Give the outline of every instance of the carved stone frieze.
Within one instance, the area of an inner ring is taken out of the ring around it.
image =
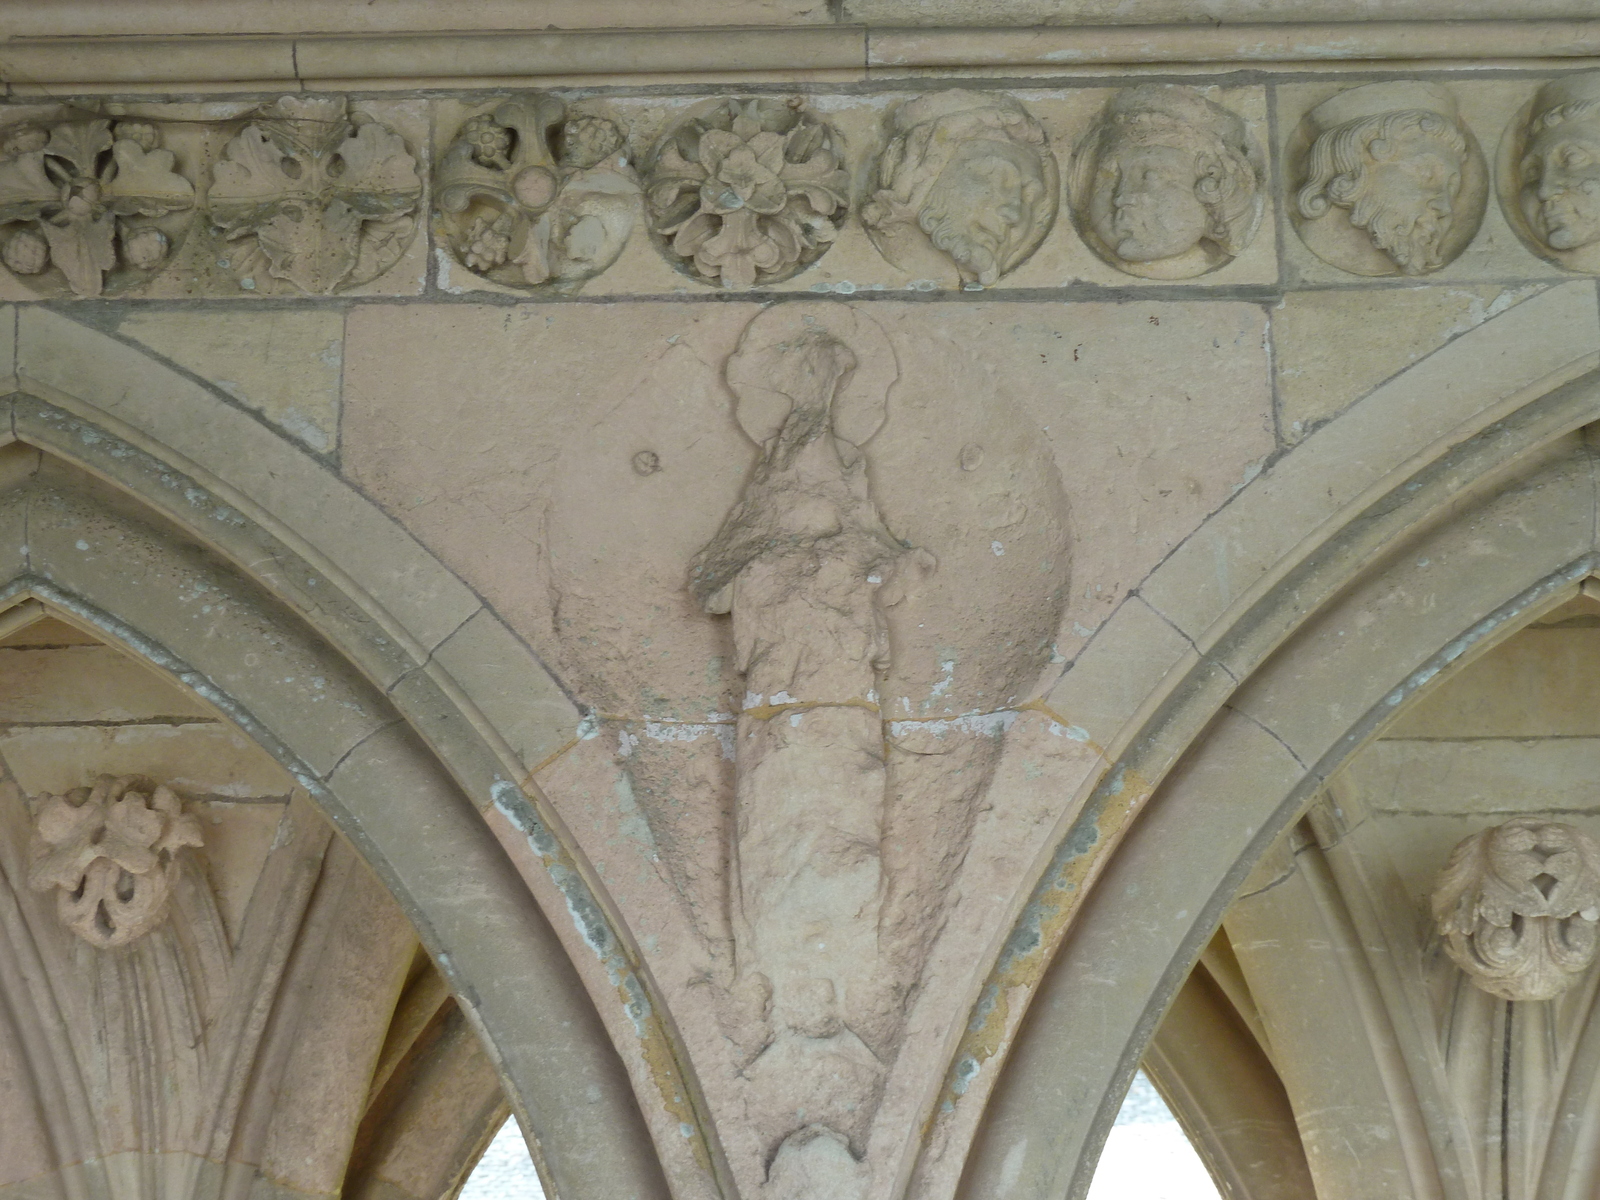
[[[561,100],[541,92],[504,102],[468,118],[444,153],[435,176],[443,236],[458,261],[487,279],[518,288],[578,283],[603,271],[617,259],[634,225],[639,188],[628,165],[625,137],[615,123],[595,114],[569,112]]]
[[[1460,117],[1455,97],[1442,85],[1392,80],[1345,90],[1312,109],[1303,122],[1299,145],[1304,147],[1290,213],[1302,240],[1321,259],[1347,272],[1371,276],[1428,274],[1455,260],[1478,230],[1487,198],[1487,173],[1477,141]]]
[[[29,883],[38,891],[56,890],[58,912],[63,923],[89,943],[102,949],[126,945],[160,925],[165,920],[178,869],[177,854],[182,848],[202,846],[200,823],[185,812],[182,802],[168,787],[130,776],[101,776],[91,788],[77,788],[63,795],[48,795],[36,799]]]
[[[1191,89],[1180,85],[1142,85],[1117,92],[1074,151],[1071,183],[1072,213],[1085,242],[1104,260],[1126,273],[1149,278],[1180,279],[1200,275],[1226,264],[1243,251],[1257,233],[1263,211],[1264,160],[1241,118]]]
[[[345,97],[284,97],[261,111],[228,143],[213,169],[208,198],[209,217],[231,247],[226,266],[250,291],[267,292],[271,280],[283,280],[302,293],[327,294],[371,281],[395,265],[414,237],[423,187],[416,160],[400,134],[359,111],[352,111]]]
[[[898,371],[886,337],[866,316],[847,309],[784,306],[752,321],[727,371],[742,428],[763,447],[761,458],[736,507],[691,566],[690,589],[708,611],[731,614],[736,658],[748,691],[735,738],[737,777],[733,921],[736,965],[728,1025],[752,1092],[747,1104],[769,1164],[768,1194],[777,1197],[860,1195],[866,1140],[896,1043],[899,1015],[889,1000],[878,939],[885,884],[881,851],[887,776],[878,689],[891,656],[885,612],[936,565],[931,555],[904,543],[886,527],[870,493],[863,443],[884,421],[886,394]]]
[[[1498,174],[1501,204],[1509,223],[1533,252],[1565,269],[1600,274],[1600,71],[1565,77],[1542,87],[1506,131],[1500,148]]]
[[[1600,946],[1600,843],[1571,825],[1519,817],[1460,841],[1434,885],[1432,910],[1447,953],[1480,989],[1512,1001],[1549,1000],[1562,993],[1593,964]]]
[[[728,98],[700,106],[668,130],[643,171],[652,229],[672,256],[703,281],[738,289],[785,280],[819,258],[834,241],[849,198],[838,133],[804,108],[768,99],[741,100]]]
[[[914,274],[933,275],[938,268],[928,260],[935,255],[954,263],[962,282],[989,287],[1031,255],[1051,229],[1059,202],[1059,173],[1043,127],[1013,96],[953,89],[924,95],[898,108],[890,120],[890,140],[877,166],[877,189],[862,211],[863,220],[878,249],[895,265]]]
[[[93,114],[73,114],[54,122],[27,122],[0,129],[0,260],[16,275],[49,288],[55,279],[62,290],[86,299],[102,295],[111,279],[126,286],[141,282],[166,265],[170,251],[186,230],[194,212],[195,190],[191,181],[176,171],[174,153],[161,147],[161,126],[147,121],[114,120]]]

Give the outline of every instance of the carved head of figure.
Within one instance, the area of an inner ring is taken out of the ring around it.
[[[1305,179],[1296,198],[1297,213],[1308,222],[1339,219],[1363,233],[1386,260],[1369,269],[1327,250],[1333,238],[1301,231],[1312,250],[1338,266],[1365,274],[1396,273],[1415,275],[1437,270],[1453,257],[1451,236],[1463,219],[1461,200],[1468,169],[1469,141],[1451,94],[1436,85],[1393,81],[1343,91],[1311,111],[1308,119],[1316,133],[1305,162]]]
[[[1520,208],[1536,238],[1552,251],[1569,251],[1600,242],[1600,74],[1592,73],[1560,79],[1543,87],[1535,97],[1520,163]]]
[[[1114,94],[1097,125],[1078,146],[1074,160],[1074,200],[1086,241],[1113,264],[1130,273],[1154,277],[1179,278],[1201,274],[1236,257],[1253,238],[1262,213],[1260,157],[1250,143],[1243,119],[1184,86],[1143,85]]]
[[[878,166],[879,188],[863,209],[863,221],[886,257],[904,269],[917,270],[917,251],[927,246],[954,263],[963,282],[989,287],[1027,258],[1043,240],[1052,225],[1059,200],[1058,172],[1042,126],[1011,96],[954,89],[922,96],[902,106],[893,116],[890,141]]]

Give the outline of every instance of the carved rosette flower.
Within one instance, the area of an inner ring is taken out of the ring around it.
[[[165,919],[178,869],[177,854],[181,848],[202,846],[201,828],[170,789],[135,777],[101,776],[92,788],[77,788],[63,795],[46,795],[35,800],[35,830],[30,853],[30,885],[38,891],[56,890],[58,914],[65,925],[94,946],[105,949],[125,945],[159,926]]]
[[[215,168],[209,194],[209,215],[224,239],[239,243],[229,264],[244,286],[266,291],[257,275],[283,280],[306,294],[327,294],[371,281],[395,265],[412,241],[423,187],[416,160],[400,135],[363,113],[350,111],[344,97],[285,97],[259,114],[229,142]]]
[[[173,152],[160,148],[159,128],[149,122],[114,122],[90,116],[47,125],[20,125],[0,133],[0,260],[17,276],[42,277],[53,268],[73,294],[87,298],[102,295],[109,275],[121,269],[130,282],[139,282],[166,263],[170,247],[186,228],[195,203],[193,183],[176,172]]]
[[[907,271],[938,270],[937,262],[928,262],[928,250],[954,264],[962,284],[990,287],[1031,255],[1051,230],[1059,203],[1059,173],[1043,127],[1015,98],[1004,95],[951,89],[919,97],[898,109],[890,121],[890,139],[877,167],[878,188],[863,208],[863,223],[885,257]]]
[[[1566,990],[1593,963],[1600,948],[1600,843],[1572,826],[1530,818],[1517,818],[1462,840],[1435,882],[1431,908],[1447,953],[1478,987],[1496,996],[1512,1001],[1549,1000]]]
[[[569,115],[563,102],[549,94],[537,93],[503,103],[466,121],[444,154],[435,177],[443,240],[466,267],[495,282],[523,289],[577,284],[600,273],[616,261],[634,226],[638,185],[628,165],[623,136],[613,122],[592,114]]]
[[[670,130],[654,154],[645,186],[654,231],[700,278],[732,288],[747,288],[788,278],[820,257],[837,236],[838,222],[848,204],[848,176],[842,168],[838,134],[813,115],[776,101],[727,99],[686,119]]]

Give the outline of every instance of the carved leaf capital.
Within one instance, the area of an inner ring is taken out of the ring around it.
[[[1436,881],[1432,898],[1433,916],[1447,952],[1481,989],[1509,1000],[1545,1000],[1560,994],[1593,963],[1600,946],[1600,843],[1573,826],[1520,817],[1469,837],[1457,845]]]
[[[46,795],[35,799],[35,829],[30,851],[29,884],[38,891],[56,890],[58,912],[64,924],[89,943],[103,949],[125,945],[160,925],[166,917],[180,849],[204,844],[200,826],[171,789],[134,777],[101,776],[91,788],[79,788],[62,795]]]

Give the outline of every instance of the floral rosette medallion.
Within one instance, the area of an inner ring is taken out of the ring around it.
[[[435,179],[444,240],[465,267],[494,282],[521,289],[573,286],[602,272],[617,260],[635,224],[638,184],[629,168],[624,137],[615,123],[593,114],[569,114],[562,101],[546,93],[506,101],[467,120],[443,155]]]
[[[159,127],[148,122],[79,117],[50,124],[22,124],[0,131],[0,261],[18,277],[37,277],[42,291],[66,291],[83,298],[100,297],[110,283],[115,291],[138,285],[167,265],[173,247],[190,225],[195,201],[194,185],[174,170],[175,154],[162,148]]]
[[[646,194],[654,233],[691,274],[709,283],[739,290],[786,280],[820,258],[837,236],[838,223],[848,208],[848,176],[842,168],[842,148],[836,131],[800,107],[776,101],[723,99],[697,109],[667,132],[646,171]]]

